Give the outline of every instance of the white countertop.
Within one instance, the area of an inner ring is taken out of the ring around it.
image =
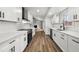
[[[25,33],[25,31],[17,31],[13,32],[3,33],[0,33],[0,43],[4,42],[5,41],[10,39],[19,35],[23,35],[21,34]],[[27,32],[27,31],[26,30],[26,32]]]
[[[51,29],[56,30],[62,33],[72,36],[79,39],[79,32],[69,30],[65,30],[61,31],[54,28]]]
[[[23,29],[34,29],[34,27],[27,27],[25,28],[20,28]]]
[[[59,31],[61,32],[69,35],[79,39],[79,32],[73,31]]]

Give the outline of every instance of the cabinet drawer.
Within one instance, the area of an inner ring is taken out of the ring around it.
[[[11,39],[11,40],[6,41],[2,43],[0,43],[0,52],[14,52],[10,50],[12,50],[16,51],[13,49],[12,49],[14,45],[15,47],[15,40]]]
[[[75,52],[79,52],[79,39],[77,38],[76,38],[69,36],[68,39],[69,37],[68,42],[68,51]]]
[[[10,45],[7,45],[3,46],[1,49],[0,47],[0,52],[10,52]]]
[[[56,43],[63,51],[67,51],[67,35],[58,31],[53,31],[53,39]]]
[[[62,37],[62,34],[59,39],[60,42],[59,43],[61,46],[61,48],[64,52],[65,51],[69,50],[67,48],[67,35],[65,34],[64,33]]]

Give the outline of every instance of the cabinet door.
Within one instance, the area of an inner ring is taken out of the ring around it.
[[[59,40],[58,40],[60,47],[63,51],[67,51],[67,38],[66,34],[62,33],[61,33],[57,36],[59,36]]]
[[[68,51],[71,52],[79,52],[79,39],[77,38],[76,38],[69,36],[68,39]]]
[[[58,31],[55,31],[54,29],[53,34],[53,39],[56,43],[63,51],[67,51],[67,36],[64,34]]]
[[[53,39],[56,43],[59,47],[60,46],[59,43],[58,32],[57,33],[54,29],[53,32]]]
[[[27,44],[27,37],[25,35],[25,34],[21,36],[20,39],[20,51],[22,51],[26,48]]]
[[[2,19],[3,20],[12,21],[16,21],[16,22],[20,19],[22,18],[22,9],[18,7],[2,7],[4,8],[0,8],[1,10],[2,17],[1,15]],[[19,19],[18,20],[18,18],[19,18]]]
[[[10,44],[6,45],[1,48],[0,47],[0,52],[10,52],[10,45],[8,45]]]
[[[24,41],[24,36],[22,36],[24,35],[20,36],[20,51],[23,51],[24,49],[24,44],[23,39]]]
[[[15,47],[15,51],[17,52],[21,52],[20,47],[21,45],[20,40],[21,42],[20,37],[21,36],[18,36],[14,39],[16,40]]]
[[[24,48],[26,48],[27,44],[27,34],[25,32],[24,36],[24,40],[23,38],[24,44]]]
[[[15,52],[15,47],[16,49],[15,45],[16,47],[15,43],[16,43],[15,37],[9,42],[10,48],[10,52]]]
[[[0,44],[0,52],[15,52],[15,40],[14,39],[10,39],[10,40],[4,42]]]
[[[33,21],[33,17],[28,10],[28,19],[30,22],[31,24]]]

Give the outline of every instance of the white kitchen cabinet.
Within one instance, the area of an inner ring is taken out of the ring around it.
[[[30,22],[31,24],[33,21],[33,17],[28,10],[28,19]]]
[[[0,48],[0,52],[10,52],[10,48],[11,48],[9,44],[6,45],[6,43],[4,46]]]
[[[25,33],[24,36],[24,41],[23,39],[24,43],[24,50],[26,48],[27,44],[27,33]]]
[[[25,32],[21,32],[21,35],[20,35],[15,38],[16,42],[15,49],[16,52],[20,52],[24,51],[25,47],[26,49],[27,43],[27,33]]]
[[[21,43],[20,44],[21,39],[20,41],[20,35],[15,38],[16,41],[15,46],[16,44],[15,48],[15,52],[22,52],[20,51],[21,47],[20,49]]]
[[[22,32],[18,34],[21,34],[16,36],[12,38],[11,38],[8,40],[6,40],[0,43],[0,52],[21,52],[26,48],[27,44],[27,32]]]
[[[20,51],[24,51],[25,47],[26,49],[27,43],[27,38],[26,34],[25,34],[21,36],[20,39]]]
[[[60,48],[59,39],[58,37],[59,33],[57,31],[53,30],[53,39]]]
[[[66,34],[61,31],[55,30],[53,30],[53,39],[56,43],[62,50],[62,51],[67,52],[79,52],[79,38]]]
[[[2,43],[0,43],[0,52],[15,52],[15,40],[13,39],[11,39]]]
[[[21,18],[22,20],[22,9],[19,7],[2,7],[1,9],[0,7],[1,11],[1,19],[0,20],[2,20],[13,21],[18,22]],[[4,15],[3,16],[3,14],[4,14]]]
[[[20,51],[23,51],[24,49],[24,35],[20,36]]]
[[[15,39],[13,40],[9,43],[10,45],[10,52],[15,52],[16,44],[15,46],[16,40]]]
[[[71,37],[73,36],[68,36],[68,51],[71,52],[79,52],[79,39],[77,38]]]
[[[60,38],[58,38],[59,40],[58,39],[60,47],[63,51],[67,51],[67,35],[63,33],[59,33],[58,37]]]
[[[66,34],[62,33],[58,31],[53,30],[53,39],[56,43],[63,51],[67,51],[67,38]]]
[[[54,15],[52,20],[52,24],[57,23],[59,23],[60,19],[59,21],[59,15]]]

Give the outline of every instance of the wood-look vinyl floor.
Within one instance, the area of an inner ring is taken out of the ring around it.
[[[31,42],[25,50],[24,52],[58,52],[56,51],[60,52],[61,51],[56,45],[53,41],[53,40],[50,39],[50,37],[45,35],[44,31],[40,31],[36,32],[36,33],[33,38]]]

